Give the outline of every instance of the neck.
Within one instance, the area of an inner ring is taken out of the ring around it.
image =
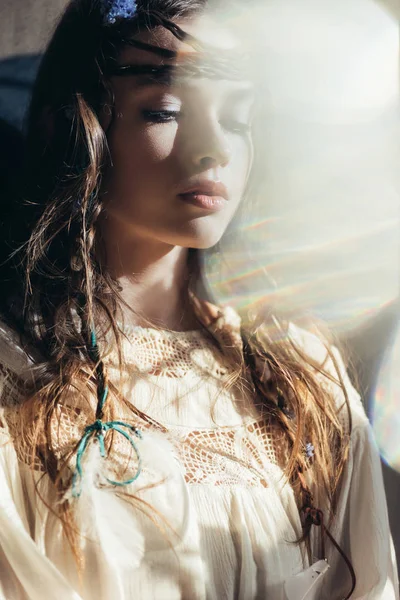
[[[170,245],[156,240],[129,235],[124,236],[119,227],[118,235],[112,235],[111,227],[107,227],[107,231],[103,236],[106,249],[107,269],[120,285],[120,292],[123,303],[121,307],[122,315],[126,324],[137,325],[145,327],[152,326],[178,331],[182,331],[199,328],[199,324],[188,298],[188,248]]]

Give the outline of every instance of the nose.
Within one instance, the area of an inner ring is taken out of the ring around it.
[[[197,169],[202,170],[219,167],[224,167],[230,162],[231,156],[231,150],[227,139],[216,115],[210,114],[197,114],[192,121],[191,125],[187,133],[186,157]]]

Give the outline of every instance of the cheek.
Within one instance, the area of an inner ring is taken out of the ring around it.
[[[118,118],[116,122],[109,140],[109,145],[114,166],[116,171],[127,170],[130,172],[140,170],[148,171],[156,169],[162,165],[171,154],[173,150],[176,133],[176,127],[172,126],[142,125],[137,125],[131,124],[122,118]]]
[[[231,159],[230,163],[233,176],[233,181],[235,188],[240,195],[243,192],[247,182],[253,160],[253,148],[251,140],[238,137],[237,139],[231,141]]]

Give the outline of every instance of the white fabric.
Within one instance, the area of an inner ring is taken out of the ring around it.
[[[284,582],[309,566],[305,553],[293,541],[301,535],[300,519],[292,488],[284,481],[278,458],[279,444],[273,432],[256,411],[244,385],[241,394],[223,391],[223,384],[230,371],[229,363],[203,332],[174,333],[138,328],[129,330],[123,343],[126,366],[120,379],[114,354],[107,356],[108,371],[134,405],[167,427],[167,434],[143,430],[143,441],[136,442],[143,457],[143,473],[129,488],[159,512],[154,524],[146,514],[147,508],[129,504],[110,487],[83,486],[82,496],[74,502],[77,521],[86,537],[82,543],[86,569],[81,585],[68,544],[63,543],[61,523],[35,495],[35,480],[50,506],[56,499],[48,476],[36,471],[33,476],[9,438],[12,430],[12,412],[16,402],[3,375],[0,463],[0,600],[179,600],[285,600]],[[360,600],[394,600],[399,598],[396,564],[389,528],[379,457],[360,398],[343,372],[351,403],[353,426],[350,456],[343,479],[338,514],[332,532],[353,562],[357,577],[357,586],[352,598]],[[335,549],[327,542],[327,557],[331,566],[321,584],[318,600],[341,600],[351,587],[347,568]],[[81,437],[85,423],[80,410],[60,412],[61,431],[60,451]],[[30,363],[22,364],[17,342],[7,333],[9,344],[1,363],[22,377],[27,377]],[[323,361],[327,352],[315,337],[293,326],[289,332],[308,354]],[[121,436],[116,446],[115,469],[130,450]],[[87,454],[87,473],[99,459],[95,443]],[[339,388],[330,382],[339,407],[344,401]],[[165,516],[168,523],[162,535],[159,528]],[[145,489],[151,482],[159,484]]]

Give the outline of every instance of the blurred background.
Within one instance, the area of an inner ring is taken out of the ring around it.
[[[392,532],[400,565],[400,518],[396,509],[400,496],[400,403],[399,262],[400,258],[399,143],[400,136],[398,23],[400,14],[400,0],[253,0],[228,9],[222,18],[227,20],[246,44],[257,46],[258,68],[265,83],[264,118],[259,133],[265,147],[266,162],[262,166],[262,186],[255,205],[221,247],[221,255],[209,261],[207,268],[210,286],[218,300],[246,310],[262,299],[272,298],[288,311],[305,310],[325,319],[346,349],[352,364],[352,375],[363,397],[381,454]],[[0,19],[0,189],[6,189],[7,182],[21,161],[23,119],[40,56],[66,0],[2,0]],[[1,194],[2,210],[7,211],[7,194]]]

